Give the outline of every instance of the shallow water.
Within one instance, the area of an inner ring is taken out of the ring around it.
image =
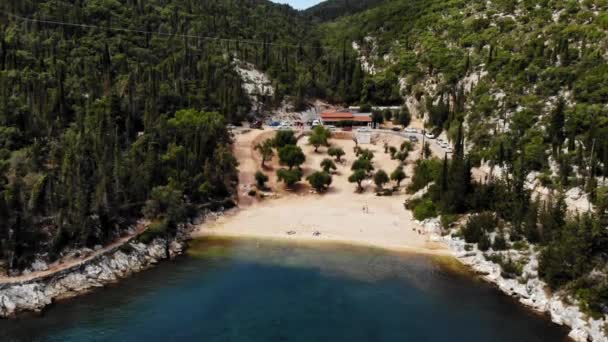
[[[394,254],[372,249],[337,246],[311,246],[249,240],[214,240],[194,241],[188,255],[136,275],[118,284],[96,292],[57,304],[45,312],[43,316],[0,321],[1,341],[349,341],[565,341],[566,331],[552,324],[546,319],[532,313],[449,261],[420,255]]]

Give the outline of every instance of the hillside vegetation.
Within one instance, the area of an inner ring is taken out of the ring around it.
[[[250,104],[241,87],[241,79],[235,71],[237,59],[253,63],[273,75],[280,91],[287,92],[297,78],[295,56],[298,50],[278,48],[279,44],[298,44],[305,29],[295,10],[259,0],[235,1],[132,1],[94,0],[71,3],[54,0],[14,0],[1,4],[0,23],[0,255],[10,271],[29,267],[36,253],[52,261],[67,247],[92,247],[112,241],[135,219],[145,215],[156,223],[155,232],[170,232],[190,213],[189,208],[232,195],[236,184],[236,162],[227,146],[232,142],[225,123],[241,121],[249,112]],[[301,49],[300,59],[314,60],[310,50]],[[33,22],[15,16],[47,21]],[[49,22],[63,22],[76,25],[59,25]],[[251,39],[262,44],[248,44]]]
[[[372,9],[320,27],[328,44],[338,46],[350,41],[367,71],[360,102],[390,103],[396,91],[406,100],[408,107],[422,116],[428,129],[438,133],[445,131],[456,146],[453,160],[420,162],[414,180],[424,180],[411,191],[419,190],[430,181],[436,181],[425,198],[433,200],[411,204],[428,206],[430,202],[446,218],[469,212],[496,212],[498,217],[470,222],[465,237],[486,250],[498,241],[495,250],[528,242],[540,247],[540,275],[554,290],[567,289],[594,315],[605,313],[608,306],[608,232],[608,189],[605,181],[608,171],[608,4],[606,0],[567,1],[531,0],[458,1],[392,0]],[[568,213],[564,193],[573,188],[583,191],[592,204],[592,209]],[[491,171],[488,179],[472,179],[471,170],[479,165]],[[383,85],[393,88],[383,96],[369,97],[365,89],[377,89]]]
[[[309,18],[316,21],[329,21],[360,12],[376,6],[386,1],[387,0],[327,0],[309,8],[304,11],[304,15]]]
[[[319,98],[341,105],[404,105],[399,118],[420,115],[429,130],[446,134],[455,147],[452,159],[419,161],[412,181],[411,192],[434,182],[426,196],[412,207],[420,213],[441,213],[447,224],[461,214],[479,213],[463,233],[468,242],[503,248],[530,243],[540,255],[540,274],[553,290],[570,290],[594,316],[605,312],[608,305],[608,190],[605,179],[608,174],[608,1],[496,0],[442,0],[328,1],[303,12],[262,0],[160,0],[142,1],[90,0],[71,3],[55,0],[12,0],[0,5],[0,255],[11,271],[28,267],[37,255],[52,260],[71,247],[92,247],[114,240],[135,219],[144,216],[154,221],[154,232],[169,234],[199,206],[235,194],[237,165],[229,149],[231,138],[225,125],[259,117],[286,100],[297,110],[305,108],[310,100]],[[251,106],[236,68],[247,63],[270,77],[274,92],[260,95],[263,106]],[[580,191],[591,203],[589,211],[568,212],[564,194],[570,190]],[[485,170],[489,173],[472,179],[472,171]],[[383,117],[375,113],[374,123]]]

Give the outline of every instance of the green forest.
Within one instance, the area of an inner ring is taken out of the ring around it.
[[[497,250],[533,243],[540,252],[540,274],[553,290],[569,289],[596,315],[608,306],[608,188],[605,181],[608,171],[608,0],[502,0],[372,0],[359,2],[332,0],[302,12],[263,0],[10,0],[0,5],[0,257],[11,271],[26,268],[38,254],[55,261],[67,248],[100,246],[114,240],[140,217],[155,221],[155,231],[169,234],[202,206],[229,198],[236,192],[238,165],[230,150],[232,138],[226,126],[260,118],[287,99],[299,111],[316,98],[338,105],[406,105],[436,134],[446,132],[456,149],[453,158],[420,160],[416,165],[409,191],[415,192],[432,183],[426,196],[409,205],[419,219],[440,215],[447,226],[462,214],[471,214],[461,233],[468,242]],[[256,112],[245,93],[235,66],[249,62],[269,76],[275,91]],[[569,216],[564,200],[565,191],[578,187],[590,198],[592,210]],[[530,174],[554,195],[542,202],[526,185]],[[471,170],[484,164],[504,176],[474,179]],[[517,264],[501,260],[506,273],[518,274]]]
[[[72,1],[46,0],[11,0],[0,7],[0,255],[10,271],[26,268],[39,253],[54,261],[66,248],[102,245],[114,239],[142,215],[159,222],[158,231],[171,231],[198,206],[232,196],[236,185],[236,163],[229,150],[231,139],[225,125],[254,119],[268,113],[255,113],[242,87],[242,81],[234,67],[240,63],[251,63],[272,77],[274,96],[263,96],[264,110],[271,109],[288,97],[297,109],[305,107],[307,98],[323,98],[337,102],[358,102],[364,75],[353,52],[345,47],[323,46],[310,17],[285,6],[262,0],[167,1],[107,0]]]
[[[359,51],[375,69],[366,76],[361,101],[375,103],[389,100],[391,92],[374,92],[374,98],[364,97],[368,85],[389,85],[398,95],[414,103],[427,128],[437,134],[445,132],[456,148],[452,158],[423,160],[417,163],[410,188],[412,193],[432,184],[427,194],[409,205],[419,220],[440,215],[446,228],[464,214],[471,214],[461,233],[467,242],[477,244],[481,250],[501,251],[510,248],[526,248],[530,243],[540,254],[539,273],[553,290],[569,290],[592,316],[603,314],[608,303],[608,186],[608,70],[606,61],[608,40],[608,2],[603,0],[569,1],[532,0],[468,1],[392,0],[363,12],[322,25],[320,29],[327,44],[337,46],[345,40],[357,42]],[[590,210],[576,214],[569,213],[564,199],[567,190],[580,188],[591,202]],[[521,266],[510,260],[498,260],[506,274],[521,275]],[[495,177],[473,178],[472,169],[484,165],[497,172]],[[551,192],[548,199],[540,200],[538,195],[528,187],[532,181]]]
[[[243,93],[240,78],[232,66],[238,58],[254,62],[280,78],[298,65],[286,64],[294,60],[272,44],[297,42],[301,29],[294,11],[284,6],[275,6],[263,1],[72,1],[14,1],[3,4],[0,26],[0,254],[10,270],[27,267],[37,253],[46,253],[52,261],[67,247],[91,247],[112,241],[142,215],[159,222],[158,229],[169,231],[201,205],[233,195],[237,179],[236,162],[229,148],[231,139],[225,124],[243,120],[251,107]],[[68,26],[22,20],[6,13],[40,20],[87,24],[91,27]],[[192,38],[198,36],[265,41],[263,45],[238,44],[238,40],[211,40]]]

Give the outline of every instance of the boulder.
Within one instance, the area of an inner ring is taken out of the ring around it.
[[[49,269],[49,268],[46,262],[42,261],[44,260],[36,259],[33,264],[32,262],[31,269],[34,271],[45,271]]]

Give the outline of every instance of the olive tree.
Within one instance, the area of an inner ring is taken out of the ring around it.
[[[306,177],[311,186],[318,192],[324,192],[329,186],[332,182],[332,178],[330,174],[326,172],[322,171],[317,171]]]

